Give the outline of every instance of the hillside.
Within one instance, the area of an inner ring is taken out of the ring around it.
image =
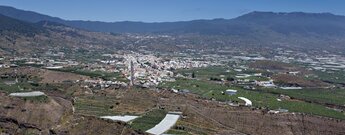
[[[178,34],[195,33],[211,35],[226,35],[249,36],[260,36],[260,34],[273,34],[294,35],[294,34],[306,36],[341,36],[345,35],[345,17],[331,14],[329,13],[306,13],[300,12],[284,13],[262,12],[252,12],[233,19],[194,20],[190,21],[172,22],[150,23],[125,21],[123,22],[109,22],[70,20],[65,20],[55,17],[45,15],[30,11],[26,11],[4,6],[0,6],[0,13],[13,18],[34,23],[41,21],[48,21],[55,22],[78,28],[94,31],[120,33],[164,33],[168,34],[174,33]]]
[[[57,18],[41,14],[36,13],[36,12],[20,10],[12,7],[4,6],[0,6],[0,14],[2,14],[10,17],[15,18],[19,20],[21,20],[34,23],[37,22],[45,20],[46,21],[61,22],[64,20]]]
[[[30,11],[26,11],[4,6],[0,6],[0,13],[13,18],[31,23],[43,25],[43,22],[49,22],[50,25],[59,25],[66,26],[82,30],[98,32],[107,32],[121,34],[127,33],[136,34],[166,34],[178,37],[175,41],[167,40],[156,40],[143,42],[150,46],[157,43],[156,48],[175,48],[170,44],[183,41],[180,40],[188,36],[190,42],[179,44],[189,44],[189,46],[194,46],[213,47],[220,44],[208,43],[210,38],[222,41],[221,46],[235,46],[280,47],[284,47],[300,49],[307,49],[327,50],[337,52],[345,50],[345,17],[328,13],[309,13],[297,12],[285,13],[263,12],[253,12],[231,19],[196,20],[190,21],[172,22],[150,23],[125,21],[123,22],[107,22],[93,21],[71,20],[65,20],[58,18],[45,15]],[[101,42],[109,45],[126,46],[125,42],[117,42],[108,38],[106,42]],[[68,33],[73,39],[76,33]],[[129,39],[125,39],[130,41],[135,39]]]
[[[48,49],[67,48],[71,50],[73,47],[76,51],[84,49],[97,48],[101,50],[106,47],[110,47],[114,48],[120,46],[115,43],[122,37],[120,37],[105,33],[91,32],[78,29],[74,28],[55,22],[45,21],[41,21],[36,23],[32,23],[19,20],[11,18],[6,16],[0,15],[0,55],[23,55],[40,54],[45,53]]]
[[[0,14],[0,31],[1,33],[8,32],[13,32],[20,33],[26,36],[32,36],[35,34],[42,33],[46,31],[41,27],[37,25],[30,23],[25,22],[14,19]]]

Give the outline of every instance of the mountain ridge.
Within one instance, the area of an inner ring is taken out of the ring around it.
[[[26,22],[14,19],[10,17],[5,16],[1,14],[0,15],[0,32],[2,33],[7,32],[13,32],[22,33],[22,34],[30,37],[33,36],[38,33],[42,33],[45,32],[45,29],[44,29],[38,25],[33,23]]]
[[[342,31],[345,30],[345,16],[330,14],[332,13],[316,13],[294,12],[287,13],[285,12],[272,12],[254,11],[232,19],[225,19],[221,18],[211,19],[203,19],[188,21],[166,22],[155,22],[151,23],[143,22],[126,21],[116,22],[89,21],[77,20],[65,20],[57,17],[53,17],[35,12],[22,10],[11,7],[4,6],[0,6],[0,14],[24,21],[35,23],[42,21],[48,21],[60,23],[69,26],[86,30],[100,32],[125,33],[150,33],[181,34],[190,33],[218,35],[241,35],[255,31],[270,31],[277,32],[283,34],[290,34],[292,29],[296,30],[292,32],[302,33],[302,35],[313,33],[321,34],[345,35]],[[314,24],[314,22],[320,22],[324,24]],[[256,29],[258,28],[262,28],[265,27],[265,30]],[[271,27],[261,26],[263,25],[267,25]],[[318,31],[314,30],[319,27]],[[328,32],[327,29],[331,29]],[[279,27],[284,26],[285,28]]]
[[[340,16],[327,13],[309,13],[297,12],[287,13],[263,12],[255,11],[242,16],[237,17],[233,19],[225,19],[199,20],[176,22],[150,23],[136,22],[130,22],[130,21],[110,23],[104,22],[80,21],[69,21],[52,18],[45,20],[38,20],[29,25],[39,26],[50,25],[74,28],[91,32],[106,32],[102,34],[120,35],[124,33],[143,34],[159,34],[170,35],[174,37],[181,37],[186,36],[193,40],[199,40],[196,42],[188,42],[180,44],[200,45],[206,43],[210,43],[206,46],[213,47],[218,46],[208,41],[208,39],[223,41],[221,46],[231,45],[246,46],[253,46],[272,47],[283,46],[296,48],[315,49],[313,48],[335,50],[345,50],[345,16]],[[155,44],[171,44],[170,41],[149,41]],[[72,31],[64,32],[71,37],[81,35]],[[38,13],[19,10],[13,10],[24,14]],[[25,21],[25,18],[19,18],[23,15],[18,15],[15,19]],[[49,29],[57,32],[63,32],[58,27],[54,29]],[[30,20],[26,20],[25,24],[29,24]],[[104,41],[109,44],[114,41]],[[40,19],[43,19],[48,16],[44,16]],[[0,5],[0,15],[2,12]],[[82,39],[83,35],[78,37]],[[12,15],[17,13],[11,13]]]

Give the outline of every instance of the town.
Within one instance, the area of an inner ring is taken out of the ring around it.
[[[254,11],[252,6],[238,8],[233,6],[230,1],[209,2],[203,1],[198,2],[177,0],[173,2],[138,1],[122,7],[120,1],[95,2],[87,0],[83,3],[62,1],[56,2],[44,2],[36,3],[21,1],[20,8],[28,6],[26,10],[8,6],[0,6],[0,135],[95,135],[128,135],[207,135],[211,134],[222,135],[320,135],[345,135],[345,16],[329,13],[296,12],[277,12],[289,1],[278,7],[273,1],[267,2],[266,9],[273,12]],[[186,18],[179,21],[163,22],[157,19],[146,22],[144,13],[149,11],[156,18],[168,18],[177,13],[178,18],[197,13],[207,19]],[[39,13],[47,10],[71,16],[69,20]],[[226,12],[225,17],[237,15],[230,19],[213,17],[224,17],[223,14],[206,17],[210,12]],[[121,17],[130,17],[135,21],[115,21]],[[238,2],[244,4],[252,3],[257,7],[263,3],[251,2]],[[187,4],[194,9],[173,10],[177,8],[184,8]],[[290,2],[291,7],[304,7]],[[35,6],[42,10],[29,11]],[[97,20],[106,15],[107,21]],[[168,10],[172,14],[162,14]],[[342,4],[336,4],[330,10]],[[10,5],[18,0],[11,0]],[[316,2],[305,4],[311,6]],[[72,12],[71,8],[80,10]],[[216,4],[218,8],[210,8]],[[232,6],[234,11],[227,9]],[[101,15],[96,12],[106,12]]]

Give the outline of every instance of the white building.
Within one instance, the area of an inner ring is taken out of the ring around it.
[[[237,92],[237,90],[236,90],[229,89],[225,91],[226,94],[231,95],[235,95]]]

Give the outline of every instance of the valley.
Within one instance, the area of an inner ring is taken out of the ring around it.
[[[231,134],[286,135],[296,134],[301,135],[309,135],[320,134],[324,135],[345,134],[345,48],[344,43],[345,17],[326,13],[309,13],[295,12],[289,13],[253,12],[231,19],[198,20],[181,22],[151,23],[131,22],[117,22],[111,23],[101,22],[65,20],[29,11],[0,6],[0,26],[0,135],[21,134],[77,135],[108,134],[163,134],[202,135],[210,134],[227,135]],[[293,20],[288,23],[287,19]]]

